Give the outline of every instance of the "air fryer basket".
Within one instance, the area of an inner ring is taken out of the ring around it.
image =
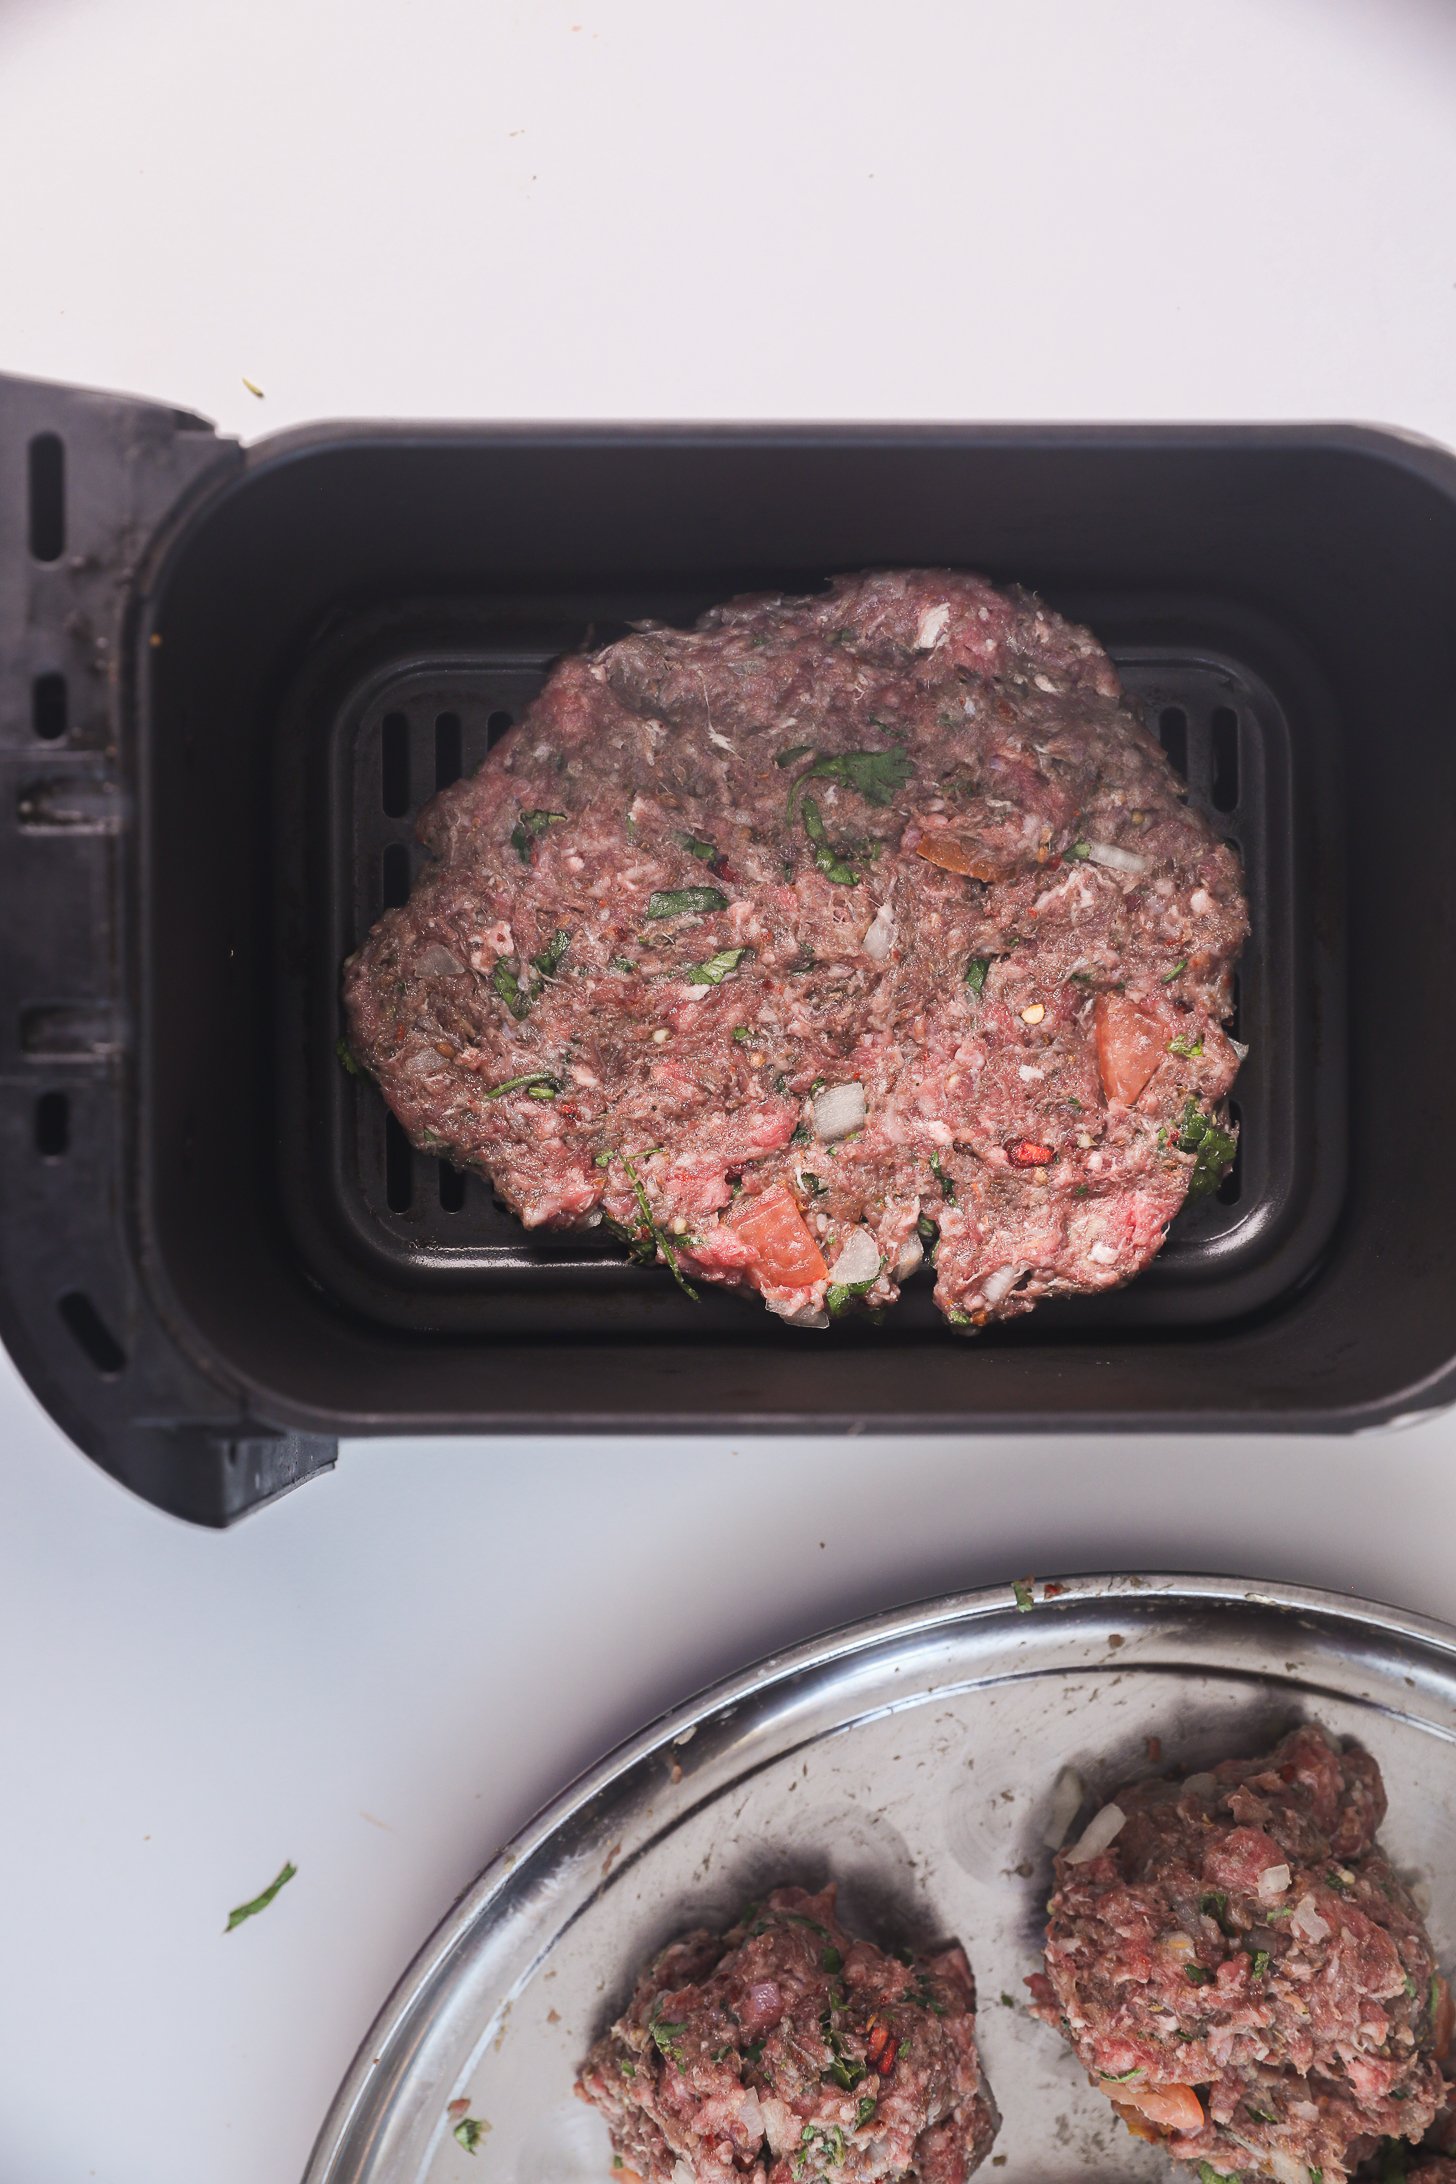
[[[43,1401],[89,1452],[165,1507],[221,1523],[330,1460],[336,1434],[411,1430],[1363,1426],[1445,1401],[1453,1368],[1450,1145],[1439,1103],[1453,1043],[1441,1016],[1455,893],[1449,848],[1456,465],[1438,451],[1355,429],[327,428],[240,451],[178,413],[14,381],[0,384],[0,450],[29,489],[0,510],[0,744],[16,831],[0,956],[0,1328]],[[523,710],[553,656],[647,612],[683,620],[739,588],[812,585],[837,568],[954,563],[1030,583],[1100,633],[1194,795],[1245,858],[1255,933],[1241,973],[1241,1160],[1220,1196],[1178,1221],[1161,1261],[1124,1293],[1050,1307],[970,1342],[943,1327],[919,1284],[882,1326],[801,1334],[723,1295],[694,1304],[599,1237],[527,1235],[487,1189],[410,1150],[374,1092],[338,1066],[338,963],[419,866],[413,816]]]

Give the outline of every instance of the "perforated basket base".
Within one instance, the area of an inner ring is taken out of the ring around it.
[[[660,1271],[633,1267],[608,1233],[525,1231],[482,1180],[412,1149],[375,1087],[338,1069],[315,1076],[329,1091],[311,1112],[297,1095],[303,1051],[332,1048],[341,1031],[337,969],[385,907],[403,902],[427,855],[413,837],[418,810],[437,790],[476,767],[537,691],[553,656],[588,635],[584,625],[522,614],[519,629],[463,611],[458,617],[393,615],[386,627],[362,627],[313,666],[290,707],[281,752],[282,838],[295,857],[308,953],[285,947],[279,967],[286,1012],[279,1108],[294,1228],[316,1280],[384,1325],[452,1331],[666,1333],[678,1323],[701,1339],[705,1312],[722,1338],[762,1333],[761,1314],[713,1292],[694,1308]],[[1308,755],[1284,697],[1210,626],[1208,643],[1118,641],[1116,606],[1104,604],[1095,625],[1196,804],[1243,857],[1253,933],[1238,975],[1236,1033],[1251,1046],[1231,1106],[1241,1129],[1238,1161],[1216,1196],[1178,1218],[1160,1257],[1127,1291],[1049,1305],[988,1339],[1018,1341],[1219,1324],[1270,1304],[1319,1257],[1339,1179],[1309,1170],[1318,1079],[1308,1062],[1331,1026],[1317,956],[1302,947],[1301,861],[1292,838],[1297,776]],[[922,1270],[873,1340],[923,1339],[943,1329]],[[1336,875],[1323,875],[1326,920],[1338,917]],[[1142,602],[1128,625],[1147,626]]]

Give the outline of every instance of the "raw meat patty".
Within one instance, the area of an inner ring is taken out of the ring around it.
[[[1200,2176],[1275,2177],[1283,2184],[1339,2184],[1382,2140],[1420,2141],[1446,2097],[1436,2057],[1449,2037],[1449,1999],[1415,1903],[1375,1840],[1387,1806],[1378,1765],[1359,1748],[1340,1749],[1317,1725],[1296,1730],[1263,1759],[1232,1762],[1182,1781],[1140,1781],[1123,1790],[1057,1858],[1043,1974],[1032,1980],[1035,2012],[1062,2033],[1137,2135],[1161,2140],[1175,2158],[1198,2164]]]
[[[416,1145],[486,1173],[527,1226],[612,1224],[641,1256],[666,1260],[682,1280],[746,1286],[795,1324],[820,1325],[854,1299],[887,1305],[930,1247],[940,1309],[959,1325],[1012,1317],[1046,1295],[1114,1288],[1148,1264],[1187,1195],[1214,1187],[1235,1150],[1221,1111],[1241,1054],[1221,1028],[1247,923],[1237,859],[1195,811],[1093,638],[1038,603],[964,573],[904,571],[842,578],[814,599],[746,598],[706,614],[693,632],[650,626],[594,654],[567,657],[477,774],[438,795],[419,822],[435,860],[344,968],[349,1039]]]
[[[892,2175],[931,2184],[963,2184],[991,2146],[999,2121],[983,2078],[976,2045],[974,1984],[959,1945],[930,1955],[889,1955],[847,1933],[836,1916],[834,1887],[816,1894],[785,1886],[749,1908],[726,1934],[697,1930],[668,1946],[641,1974],[627,2009],[588,2056],[577,2091],[606,2115],[617,2157],[644,2184],[723,2184],[724,2178],[755,2179],[761,2184],[873,2184]]]

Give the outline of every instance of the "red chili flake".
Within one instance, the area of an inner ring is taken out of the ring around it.
[[[447,2106],[446,2114],[452,2123],[456,2121],[468,2113],[471,2105],[469,2097],[452,2100]]]
[[[1053,1161],[1055,1154],[1052,1148],[1025,1139],[1009,1148],[1009,1158],[1014,1167],[1029,1168],[1044,1166]]]
[[[900,2044],[898,2039],[884,2023],[872,2022],[868,2037],[866,2051],[868,2060],[881,2077],[888,2077],[894,2068]]]
[[[1062,1582],[1050,1581],[1043,1585],[1043,1599],[1050,1599],[1059,1596],[1065,1592],[1067,1588]]]
[[[1160,1736],[1152,1735],[1145,1739],[1146,1753],[1149,1762],[1155,1764],[1161,1762],[1162,1756],[1162,1742]]]

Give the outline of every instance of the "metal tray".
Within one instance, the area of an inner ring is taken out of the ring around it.
[[[1161,1737],[1164,1766],[1193,1767],[1259,1748],[1306,1716],[1365,1744],[1383,1767],[1392,1810],[1382,1836],[1395,1862],[1431,1886],[1431,1933],[1443,1962],[1456,1950],[1456,1906],[1444,1890],[1456,1832],[1456,1630],[1394,1610],[1315,1591],[1218,1578],[1116,1576],[1068,1580],[1064,1594],[1019,1612],[1009,1585],[874,1619],[765,1661],[661,1720],[568,1791],[503,1852],[448,1917],[392,1995],[341,2089],[314,2152],[304,2184],[453,2184],[477,2171],[452,2137],[446,2104],[463,2096],[488,2126],[489,2184],[610,2184],[606,2128],[570,2092],[578,2058],[625,1997],[640,1960],[680,1928],[722,1920],[774,1880],[839,1881],[846,1920],[878,1939],[961,1937],[978,1976],[982,2054],[1004,2118],[992,2174],[1011,2184],[1164,2176],[1162,2157],[1128,2139],[1058,2040],[1019,2009],[1025,1974],[1034,1968],[1051,1861],[1042,1839],[1053,1781],[1064,1762],[1080,1769],[1093,1797],[1148,1767],[1146,1739]]]

